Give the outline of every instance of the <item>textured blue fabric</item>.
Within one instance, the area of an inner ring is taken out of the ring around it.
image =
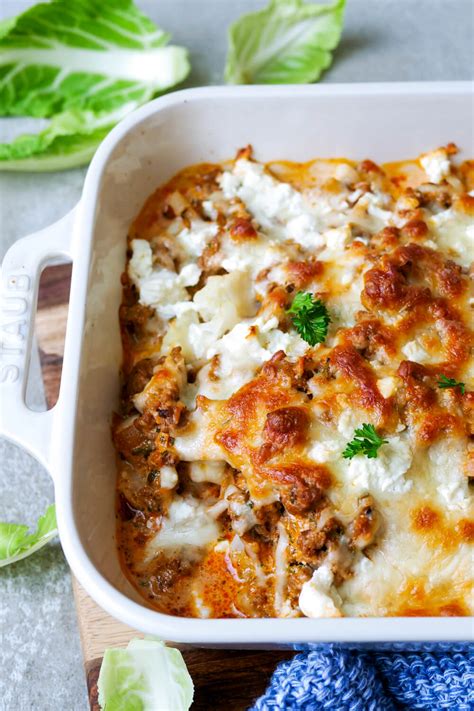
[[[364,652],[343,650],[329,647],[325,649],[298,654],[291,660],[279,665],[273,675],[266,693],[256,702],[251,711],[268,711],[302,709],[308,711],[392,711],[418,709],[433,711],[440,709],[449,709],[453,711],[474,711],[474,658],[471,650],[436,653],[422,652]]]

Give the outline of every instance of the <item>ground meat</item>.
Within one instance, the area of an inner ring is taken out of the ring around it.
[[[150,577],[150,586],[155,594],[171,591],[174,586],[180,578],[191,575],[193,568],[193,563],[183,557],[177,558],[168,558],[164,556],[160,556],[154,563],[154,573]]]
[[[242,241],[255,239],[257,236],[257,232],[251,223],[250,219],[242,218],[236,218],[232,223],[230,227],[230,236],[236,241]]]
[[[338,541],[340,537],[344,532],[344,525],[334,516],[330,507],[323,506],[316,516],[315,520],[311,523],[311,527],[304,528],[300,533],[297,540],[297,547],[302,553],[305,559],[313,564],[321,560],[325,555],[329,548],[338,545]]]
[[[135,364],[127,378],[124,389],[124,398],[128,399],[137,393],[142,391],[152,376],[155,363],[152,359],[146,358]]]
[[[321,501],[325,490],[331,485],[331,475],[328,469],[323,465],[296,461],[291,463],[262,468],[259,470],[263,476],[271,481],[279,488],[282,505],[291,513],[301,513],[313,509],[317,503]]]
[[[144,415],[126,419],[119,425],[114,428],[113,433],[114,444],[121,457],[137,466],[146,467],[146,463],[150,455],[155,448],[155,441],[157,434],[157,426],[153,417],[149,413]]]
[[[474,391],[466,392],[462,398],[462,409],[464,414],[466,426],[469,435],[474,435]]]
[[[151,413],[157,422],[165,421],[171,427],[177,425],[185,408],[180,401],[180,395],[182,387],[187,381],[185,363],[180,348],[175,348],[154,367],[152,376],[143,390],[136,394],[133,400],[135,406],[141,413]]]
[[[307,413],[303,408],[295,407],[285,407],[269,412],[267,416],[263,431],[264,439],[265,440],[259,451],[258,457],[259,461],[263,463],[278,452],[287,450],[287,449],[303,442],[305,438],[309,424],[309,417]]]
[[[397,373],[403,384],[401,389],[397,391],[397,398],[402,406],[409,403],[410,407],[420,410],[425,410],[433,406],[436,401],[436,392],[431,382],[430,373],[426,367],[421,364],[406,360],[400,363]]]
[[[121,491],[118,498],[118,513],[121,520],[125,522],[133,519],[138,516],[143,517],[143,513],[141,509],[133,505]]]
[[[359,509],[355,518],[349,527],[350,540],[353,546],[359,549],[363,549],[375,542],[375,538],[380,526],[380,518],[373,499],[370,495],[365,495],[359,501]]]
[[[119,310],[119,315],[120,321],[127,334],[137,339],[144,337],[150,324],[150,322],[154,314],[153,310],[149,307],[138,303],[132,305],[122,304]]]
[[[430,208],[430,209],[438,207],[445,209],[450,208],[452,201],[452,199],[446,187],[442,185],[437,185],[430,183],[422,184],[415,190],[415,194],[421,206]]]

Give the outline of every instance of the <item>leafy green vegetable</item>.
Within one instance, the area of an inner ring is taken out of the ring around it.
[[[37,528],[35,532],[30,535],[28,526],[20,524],[4,523],[0,523],[0,568],[14,562],[18,561],[30,555],[42,547],[53,538],[57,535],[57,527],[55,511],[55,506],[53,504],[48,507],[45,514],[38,519]]]
[[[162,641],[149,638],[131,640],[126,649],[106,649],[103,659],[98,682],[99,704],[103,711],[187,711],[192,704],[194,687],[180,650],[166,647]]]
[[[29,171],[36,172],[76,167],[87,163],[92,157],[98,145],[114,125],[114,118],[119,121],[128,111],[119,111],[99,117],[90,111],[70,110],[57,115],[51,121],[49,127],[37,134],[26,134],[18,137],[11,144],[0,144],[0,170],[17,171]]]
[[[464,395],[465,393],[465,387],[466,389],[465,383],[458,381],[453,378],[449,378],[446,376],[441,374],[437,383],[438,387],[441,389],[454,388],[459,387],[461,394]]]
[[[53,119],[46,130],[37,135],[21,136],[10,144],[0,144],[0,170],[47,170],[70,167],[87,162],[104,136],[124,115],[185,78],[190,70],[186,49],[167,45],[170,36],[155,25],[137,9],[131,0],[51,0],[51,2],[38,4],[17,17],[0,25],[0,116],[30,116]]]
[[[345,5],[345,0],[337,0],[332,4],[311,4],[298,0],[270,0],[269,5],[262,10],[244,15],[229,27],[229,47],[225,72],[226,81],[233,84],[264,83],[306,83],[316,81],[332,61],[332,51],[338,44],[342,30]]]
[[[378,450],[382,445],[387,443],[387,440],[385,440],[378,435],[373,425],[369,424],[363,424],[361,427],[356,429],[354,433],[354,437],[350,443],[348,443],[342,454],[343,458],[351,459],[358,454],[363,454],[370,458],[377,458]]]
[[[329,324],[331,320],[326,307],[320,299],[314,299],[311,293],[300,291],[295,296],[291,306],[286,312],[292,316],[292,322],[300,336],[308,343],[312,346],[325,341]]]

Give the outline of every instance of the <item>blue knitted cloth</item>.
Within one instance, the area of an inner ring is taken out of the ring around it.
[[[273,675],[266,693],[256,702],[251,711],[303,710],[310,711],[387,711],[421,709],[428,711],[447,709],[454,711],[474,711],[474,658],[471,650],[436,653],[422,652],[364,652],[336,649],[329,646],[323,650],[300,653],[292,659],[279,665]]]

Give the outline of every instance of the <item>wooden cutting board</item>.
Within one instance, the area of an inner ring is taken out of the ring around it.
[[[292,656],[292,651],[262,651],[207,649],[193,648],[189,646],[178,645],[182,651],[195,685],[195,698],[192,709],[206,711],[244,711],[263,692],[277,663]],[[71,265],[46,267],[42,274],[35,325],[48,407],[52,407],[57,400],[60,380],[71,271]],[[97,696],[97,681],[103,653],[106,648],[125,646],[131,638],[142,635],[108,615],[90,598],[73,577],[73,587],[79,625],[87,684],[91,711],[99,711]]]

